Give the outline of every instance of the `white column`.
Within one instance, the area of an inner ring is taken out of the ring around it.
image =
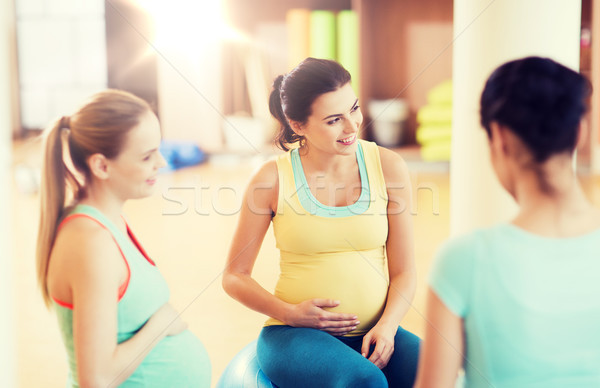
[[[575,70],[579,70],[579,48],[581,13],[581,2],[576,0],[454,0],[454,34],[455,40],[453,50],[453,125],[452,154],[450,174],[450,208],[451,214],[450,229],[452,235],[457,235],[510,218],[517,210],[514,202],[498,183],[490,163],[487,136],[479,123],[479,99],[486,79],[495,68],[507,61],[531,55],[549,57]]]
[[[594,35],[592,42],[592,63],[591,65],[592,71],[591,78],[593,91],[591,102],[592,110],[590,134],[591,152],[592,172],[596,174],[600,174],[600,1],[592,2],[592,30]]]
[[[203,52],[191,53],[186,53],[164,50],[164,57],[158,56],[158,81],[159,111],[162,129],[165,139],[192,142],[209,151],[219,151],[223,146],[223,142],[221,129],[222,123],[222,91],[220,57],[219,48],[213,46]]]
[[[11,189],[10,169],[11,163],[11,128],[12,104],[10,87],[11,83],[10,62],[12,56],[10,40],[14,38],[14,15],[13,2],[9,0],[0,0],[0,216],[0,246],[2,250],[0,257],[0,315],[0,385],[4,387],[16,387],[15,364],[16,354],[14,338],[14,306],[12,302],[13,293],[12,280],[13,270],[12,259],[11,217],[6,216],[10,213]]]

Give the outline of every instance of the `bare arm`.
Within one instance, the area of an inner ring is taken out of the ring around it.
[[[265,165],[252,179],[245,193],[236,230],[231,244],[223,277],[223,287],[228,294],[246,306],[254,310],[283,321],[287,307],[285,303],[275,297],[256,282],[251,276],[255,261],[270,223],[276,202],[277,189],[276,168],[273,163]]]
[[[394,338],[399,324],[409,309],[415,294],[416,284],[416,273],[414,259],[414,251],[412,217],[410,213],[412,197],[412,192],[408,170],[405,163],[399,155],[387,149],[380,148],[381,161],[387,189],[388,199],[388,235],[386,247],[390,280],[386,305],[381,318],[365,337],[362,348],[363,355],[369,356],[369,360],[382,369],[386,365],[394,350]],[[375,344],[375,348],[372,354],[368,355],[370,344]]]
[[[133,338],[117,345],[117,305],[118,289],[122,279],[121,275],[125,266],[121,255],[110,234],[92,221],[81,219],[71,221],[69,226],[61,235],[55,247],[56,255],[66,265],[62,265],[62,278],[70,291],[73,307],[73,337],[79,382],[82,387],[107,387],[117,386],[128,378],[157,343],[166,336],[177,334],[186,328],[175,310],[168,304],[159,309]]]
[[[433,291],[429,288],[427,299],[426,327],[425,338],[421,348],[417,378],[415,388],[429,388],[454,387],[458,372],[462,365],[464,349],[464,332],[462,319],[451,312]]]
[[[223,287],[228,294],[246,306],[256,311],[279,320],[290,326],[318,328],[338,335],[353,331],[357,324],[356,316],[351,314],[344,314],[328,312],[322,307],[335,307],[340,303],[329,299],[311,299],[298,304],[289,304],[279,299],[259,285],[251,276],[253,267],[273,214],[277,210],[278,188],[278,176],[276,163],[272,161],[264,165],[252,179],[245,194],[236,231],[232,243],[223,277]]]

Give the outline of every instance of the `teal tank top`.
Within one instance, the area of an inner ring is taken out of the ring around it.
[[[170,293],[167,284],[154,263],[148,256],[127,225],[127,235],[123,234],[115,225],[98,210],[88,205],[77,205],[61,223],[60,227],[70,220],[77,217],[86,217],[95,221],[110,232],[120,250],[129,272],[128,279],[119,291],[118,312],[118,327],[117,342],[121,343],[131,338],[161,306],[169,301]],[[211,376],[210,360],[204,347],[197,337],[187,329],[178,335],[166,337],[155,346],[134,372],[120,387],[130,388],[171,387],[209,387]],[[69,366],[68,387],[79,387],[73,341],[73,306],[55,299],[54,303],[63,340],[66,348]]]
[[[373,143],[369,143],[359,140],[357,144],[356,156],[362,188],[360,196],[356,202],[348,206],[337,207],[324,205],[317,200],[312,193],[303,170],[298,148],[291,150],[290,155],[296,189],[296,193],[303,208],[313,215],[317,215],[323,217],[348,217],[361,214],[367,211],[371,204],[371,193],[364,153],[363,148],[363,144],[368,148],[369,152],[375,152],[378,157],[378,152],[373,147]]]

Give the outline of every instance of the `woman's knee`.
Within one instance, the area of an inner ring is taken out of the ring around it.
[[[388,382],[383,372],[376,366],[368,361],[367,361],[370,365],[349,371],[338,379],[337,387],[376,388],[388,387]]]
[[[419,353],[419,349],[421,341],[416,335],[399,327],[395,337],[395,349],[393,354],[389,361],[388,365],[383,369],[390,386],[399,387],[412,387],[414,383],[416,376]]]

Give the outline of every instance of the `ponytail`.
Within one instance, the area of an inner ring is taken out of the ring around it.
[[[48,307],[50,302],[47,284],[47,273],[50,253],[54,242],[57,227],[64,208],[67,179],[72,175],[65,165],[63,158],[62,134],[64,128],[69,128],[69,117],[63,117],[55,122],[45,133],[40,195],[41,199],[41,209],[36,253],[37,271],[38,282],[41,288],[44,301]]]
[[[278,142],[280,148],[285,151],[289,150],[288,145],[297,142],[302,142],[304,138],[293,131],[284,113],[281,98],[281,89],[284,79],[284,75],[280,75],[274,80],[273,89],[270,95],[269,102],[269,109],[272,115],[280,124],[280,130],[276,137],[276,141]]]

